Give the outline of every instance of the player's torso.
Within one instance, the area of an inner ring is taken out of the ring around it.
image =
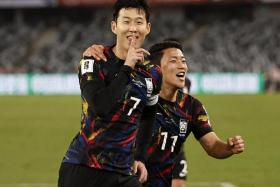
[[[77,150],[87,150],[87,153],[81,151],[78,156],[81,162],[95,168],[97,168],[116,171],[127,174],[131,171],[130,167],[132,163],[133,159],[132,151],[137,133],[140,118],[144,108],[155,94],[154,87],[151,75],[144,67],[139,68],[137,67],[130,76],[129,81],[122,93],[120,97],[107,115],[103,117],[97,116],[89,107],[86,101],[82,97],[82,125],[79,136],[74,140],[79,142],[75,143],[80,147],[74,149]],[[118,73],[124,61],[110,61],[110,58],[107,63],[95,64],[100,71],[99,74],[104,78],[105,86],[109,85]],[[86,149],[81,149],[80,146],[85,148]]]
[[[89,107],[85,104],[82,105],[84,111],[88,111],[88,115],[83,115],[85,123],[89,123],[86,120],[90,118],[91,123],[95,122],[95,129],[87,129],[91,131],[106,127],[106,132],[115,131],[115,135],[121,132],[129,133],[134,131],[138,126],[141,115],[145,106],[151,104],[151,98],[157,97],[157,92],[156,94],[153,78],[149,70],[145,69],[145,65],[140,67],[135,67],[135,70],[131,74],[128,83],[125,88],[122,92],[121,96],[116,103],[109,112],[107,116],[101,118],[95,115],[92,110],[83,107]],[[114,78],[118,73],[124,61],[119,62],[112,62],[100,64],[100,72],[104,77],[105,86],[109,85]],[[83,104],[87,101],[83,100]]]
[[[180,107],[178,103],[173,103],[160,99],[158,105],[158,110],[156,116],[156,123],[154,129],[152,143],[148,150],[148,160],[147,165],[150,176],[151,182],[150,186],[168,186],[171,181],[172,171],[177,156],[182,148],[183,144],[186,140],[191,131],[191,125],[192,119],[190,111],[190,107]]]

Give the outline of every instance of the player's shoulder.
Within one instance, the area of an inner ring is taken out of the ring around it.
[[[102,60],[98,60],[92,57],[85,57],[81,59],[79,63],[79,71],[82,73],[80,74],[91,73],[95,70],[93,69],[99,68],[97,69],[102,69],[106,66],[108,62]]]
[[[142,72],[153,73],[151,72],[157,73],[155,72],[160,73],[161,73],[160,68],[159,66],[154,64],[147,60],[145,60],[142,64],[138,64],[136,68],[138,68],[135,70]]]
[[[89,66],[87,65],[102,64],[106,63],[109,61],[100,60],[98,60],[92,56],[84,56],[80,61],[80,63],[81,67],[82,65]],[[106,57],[109,58],[110,61],[110,57],[112,56],[111,52],[112,54],[112,51],[110,47],[105,47],[103,52]]]

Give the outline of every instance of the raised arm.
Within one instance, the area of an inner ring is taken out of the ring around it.
[[[130,78],[130,73],[132,72],[132,68],[126,65],[122,66],[117,75],[109,84],[105,84],[105,76],[102,71],[100,67],[103,62],[92,60],[94,59],[85,59],[81,61],[79,77],[80,77],[80,86],[82,94],[82,97],[86,100],[89,105],[90,109],[99,116],[102,117],[107,115],[115,105],[120,98],[124,89],[128,83]]]

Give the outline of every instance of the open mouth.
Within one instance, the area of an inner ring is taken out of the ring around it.
[[[184,72],[180,72],[175,75],[180,78],[185,78],[186,73]]]

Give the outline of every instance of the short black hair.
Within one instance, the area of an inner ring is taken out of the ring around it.
[[[190,93],[191,84],[191,80],[187,77],[186,76],[185,82],[185,86],[187,89],[188,93]]]
[[[123,8],[138,8],[139,10],[143,10],[145,13],[146,21],[149,22],[150,16],[150,9],[146,1],[147,0],[117,0],[115,4],[114,4],[113,21],[117,21],[118,15],[119,17],[119,11]]]
[[[158,43],[155,44],[151,46],[149,50],[150,54],[149,59],[151,63],[156,64],[160,66],[160,62],[163,55],[163,50],[170,48],[175,48],[180,49],[183,53],[183,48],[181,44],[177,41],[175,40],[171,40],[167,39],[169,40],[163,40],[162,42]]]

